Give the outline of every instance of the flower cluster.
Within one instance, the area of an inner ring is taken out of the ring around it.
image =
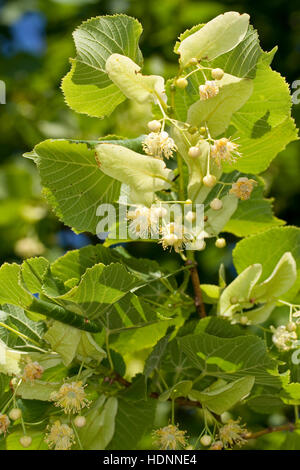
[[[245,425],[240,425],[240,419],[236,420],[229,419],[227,423],[219,429],[219,433],[218,437],[221,442],[225,448],[227,447],[231,447],[234,445],[242,446],[247,442],[245,438],[247,434],[247,429],[246,431]]]
[[[29,382],[34,382],[34,380],[39,379],[40,379],[44,371],[43,367],[37,362],[30,362],[24,366],[23,374],[22,379],[26,382],[31,381]]]
[[[175,252],[179,252],[183,248],[184,244],[188,241],[189,238],[184,225],[175,222],[171,222],[161,229],[162,237],[159,243],[161,243],[164,249],[170,248],[174,248]]]
[[[173,151],[174,153],[177,149],[174,141],[165,130],[161,132],[152,132],[147,135],[142,144],[144,152],[148,155],[157,158],[161,159],[165,158],[168,159],[173,157]]]
[[[252,179],[248,179],[247,177],[241,177],[236,182],[232,184],[232,187],[228,193],[233,194],[237,197],[242,200],[246,200],[250,198],[252,192],[254,187],[257,183],[256,181]]]
[[[156,439],[156,444],[160,449],[165,450],[175,450],[181,447],[186,447],[187,443],[186,438],[186,431],[180,431],[177,425],[170,424],[153,432],[154,436]]]
[[[287,325],[282,325],[278,327],[271,326],[271,329],[273,333],[272,340],[276,347],[281,351],[288,351],[297,347],[297,333],[294,331],[290,331],[290,330]]]
[[[163,207],[153,207],[149,208],[144,206],[139,206],[135,210],[127,212],[127,219],[131,221],[129,225],[129,231],[135,236],[137,236],[142,239],[146,239],[149,237],[155,237],[159,232],[159,220],[167,214],[167,210]]]
[[[6,434],[7,431],[10,424],[10,421],[7,415],[5,414],[1,414],[0,412],[0,435],[2,434]]]
[[[70,450],[75,441],[75,436],[73,431],[67,424],[63,424],[58,420],[50,427],[48,427],[49,431],[46,436],[45,441],[51,449],[58,450]]]
[[[219,87],[216,81],[206,81],[204,85],[200,85],[199,88],[200,100],[206,100],[215,96],[219,93]]]
[[[55,402],[55,406],[63,408],[65,413],[76,413],[80,412],[83,407],[89,406],[90,402],[86,397],[85,391],[81,381],[78,382],[64,383],[57,392],[53,392],[50,397],[51,400]]]
[[[215,140],[213,145],[211,145],[211,155],[218,167],[221,167],[221,163],[232,163],[236,161],[237,157],[242,155],[237,151],[239,145],[235,143],[224,137],[218,140]]]

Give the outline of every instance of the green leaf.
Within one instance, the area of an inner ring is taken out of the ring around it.
[[[300,405],[300,383],[296,382],[298,383],[291,383],[287,384],[284,386],[284,390],[281,392],[280,397],[283,401],[285,404],[292,405]]]
[[[34,293],[40,293],[42,288],[43,278],[49,266],[49,261],[42,257],[33,258],[27,259],[22,263],[20,277],[23,285],[29,292]]]
[[[80,330],[56,321],[48,330],[44,336],[44,338],[51,346],[52,350],[59,354],[62,358],[63,362],[66,366],[70,364],[75,356],[77,348],[78,348],[82,333]]]
[[[214,58],[231,50],[241,42],[245,36],[249,25],[249,15],[245,14],[241,15],[236,12],[226,12],[226,13],[218,16],[209,22],[200,29],[183,39],[175,52],[180,53],[180,62],[183,67],[187,65],[192,58],[213,60]]]
[[[260,47],[257,31],[250,25],[244,38],[235,48],[219,57],[210,63],[210,67],[223,69],[225,73],[228,73],[237,77],[254,79],[256,75],[256,69],[258,61],[262,54],[262,51]]]
[[[253,190],[250,199],[244,201],[240,200],[238,202],[238,207],[224,228],[224,231],[230,232],[239,237],[243,237],[264,231],[274,226],[283,225],[285,222],[274,216],[272,211],[273,199],[266,199],[263,197],[264,185],[260,179],[257,186],[256,184]],[[225,177],[230,175],[225,173],[222,177],[222,181],[227,181],[229,180]]]
[[[78,430],[79,437],[84,450],[104,450],[112,439],[115,429],[115,419],[118,408],[118,400],[114,397],[110,397],[107,399],[103,394],[93,405],[93,407],[85,414],[86,424],[83,429]]]
[[[213,304],[217,303],[219,299],[221,290],[219,286],[214,285],[210,284],[201,284],[201,289],[204,303]]]
[[[0,337],[9,347],[13,348],[16,346],[21,347],[28,346],[33,343],[36,345],[36,343],[41,344],[42,342],[42,338],[45,328],[44,322],[30,320],[24,312],[22,308],[12,305],[6,305],[1,306],[0,313],[0,322],[16,331],[16,333],[0,325]],[[19,331],[20,335],[17,335]]]
[[[136,101],[139,103],[143,103],[148,101],[153,102],[156,95],[162,96],[164,92],[164,79],[160,76],[153,75],[149,76],[145,76],[140,73],[141,68],[133,61],[128,57],[117,54],[113,54],[107,59],[105,68],[112,82],[123,92],[126,97]]]
[[[155,400],[139,401],[135,403],[133,401],[129,401],[119,398],[118,401],[118,409],[115,422],[115,431],[114,436],[108,447],[109,450],[126,450],[130,449],[133,450],[137,448],[140,441],[144,434],[152,430],[157,401]]]
[[[144,370],[143,374],[144,373],[146,380],[151,374],[154,370],[158,370],[160,368],[160,364],[163,356],[164,356],[168,343],[171,336],[171,332],[167,334],[160,339],[154,347],[153,350],[148,357],[145,363]]]
[[[247,376],[225,385],[202,391],[192,390],[189,394],[189,398],[193,400],[199,401],[206,407],[213,412],[219,415],[232,408],[236,404],[243,399],[250,393],[255,381],[255,377]]]
[[[166,167],[165,162],[159,159],[143,155],[121,146],[112,144],[99,144],[96,148],[96,153],[99,166],[102,172],[117,180],[130,186],[130,198],[132,203],[141,203],[149,205],[153,202],[154,192],[170,188],[170,184],[173,174],[171,170]]]
[[[245,173],[257,174],[267,169],[272,160],[291,142],[298,139],[298,132],[293,119],[288,116],[282,123],[266,132],[260,137],[254,139],[245,135],[238,131],[232,135],[232,139],[239,138],[238,142],[239,146],[239,151],[243,157],[237,159],[237,161],[231,165],[224,164],[223,170],[227,172],[231,172],[233,168]]]
[[[252,94],[253,88],[252,80],[232,76],[228,74],[224,74],[224,77],[217,83],[220,87],[219,93],[215,96],[206,100],[199,100],[190,106],[188,111],[187,122],[193,126],[200,127],[206,123],[213,138],[216,137],[223,133],[229,126],[233,113],[243,106]]]
[[[293,299],[300,287],[300,229],[295,227],[277,227],[259,234],[253,235],[239,242],[233,252],[233,260],[238,273],[242,272],[250,264],[259,262],[262,266],[262,273],[261,282],[265,281],[272,273],[275,267],[285,253],[290,252],[296,262],[297,268],[297,280],[291,289],[284,295],[284,299]]]
[[[46,197],[60,219],[66,224],[78,231],[89,231],[95,234],[98,221],[96,214],[97,208],[101,203],[110,203],[118,200],[120,191],[120,183],[104,174],[99,168],[95,159],[94,151],[84,144],[71,143],[66,140],[48,140],[36,145],[35,150],[38,155],[37,163],[42,182],[46,192]]]
[[[300,451],[300,434],[299,430],[293,430],[293,432],[291,432],[285,433],[285,439],[283,443],[281,444],[280,449],[281,451],[285,451],[285,450],[289,451],[296,450]]]
[[[55,297],[56,301],[68,308],[75,308],[77,312],[89,318],[97,318],[105,306],[115,303],[123,297],[132,289],[140,284],[139,280],[129,273],[123,265],[115,263],[105,267],[101,262],[88,269],[82,277],[80,283],[65,294]]]
[[[27,450],[31,451],[36,450],[40,451],[41,450],[48,450],[46,443],[44,441],[44,437],[45,437],[43,432],[39,430],[34,430],[29,428],[25,433],[32,438],[32,442],[29,447],[25,448],[20,444],[20,438],[25,435],[22,429],[16,430],[8,435],[6,439],[6,450],[11,451],[22,451]]]
[[[211,335],[223,338],[232,338],[237,336],[241,336],[244,334],[244,330],[238,325],[232,325],[226,320],[222,318],[213,316],[209,316],[204,318],[199,321],[193,333],[200,333],[205,332]]]
[[[31,303],[32,299],[31,295],[22,288],[19,283],[20,266],[14,263],[12,264],[4,263],[0,269],[0,304],[7,303],[26,308]]]
[[[190,335],[178,339],[179,346],[183,351],[193,366],[202,371],[206,371],[207,375],[228,380],[232,380],[247,376],[255,376],[255,380],[256,384],[277,388],[281,388],[282,384],[282,379],[277,371],[276,362],[268,356],[265,344],[260,338],[253,336],[243,336],[231,338],[222,338],[210,335],[206,333]]]
[[[259,395],[251,397],[247,401],[247,405],[249,408],[257,413],[264,414],[268,415],[269,414],[277,413],[281,411],[284,404],[280,398],[276,395],[266,394],[262,394],[264,395]]]
[[[234,312],[240,310],[241,303],[246,305],[249,309],[252,306],[251,301],[250,302],[253,288],[259,279],[262,272],[262,268],[261,264],[253,264],[245,269],[242,273],[233,280],[224,290],[221,295],[219,305],[219,311],[218,313],[222,316],[231,317]]]
[[[110,15],[90,19],[77,28],[73,35],[76,47],[77,55],[71,62],[73,67],[63,80],[62,87],[67,104],[75,111],[97,117],[103,117],[108,115],[126,98],[116,85],[112,83],[105,69],[105,63],[109,56],[115,53],[127,56],[139,64],[143,61],[138,45],[138,41],[142,31],[142,27],[138,21],[125,15]]]
[[[22,382],[17,391],[17,395],[25,399],[45,401],[51,401],[50,397],[52,393],[58,391],[61,385],[60,383],[47,382],[38,380],[35,380],[33,384],[29,382]]]
[[[80,360],[86,363],[90,362],[92,360],[99,362],[106,357],[106,353],[96,342],[93,338],[91,334],[87,332],[82,332],[80,341],[77,349],[76,354]]]
[[[254,139],[258,139],[286,120],[287,117],[291,115],[291,98],[288,84],[282,76],[277,72],[272,70],[271,67],[260,61],[257,66],[255,78],[253,81],[253,92],[249,100],[238,110],[235,113],[232,120],[233,125],[243,134]]]
[[[242,108],[239,109],[233,116],[232,121],[237,130],[233,137],[240,137],[239,142],[240,147],[239,149],[243,157],[237,160],[233,167],[241,171],[254,173],[258,173],[266,169],[274,157],[290,142],[297,139],[298,136],[293,119],[291,117],[291,98],[288,85],[284,79],[277,72],[273,71],[265,61],[261,60],[257,67],[256,76],[253,82],[254,88],[252,95]]]

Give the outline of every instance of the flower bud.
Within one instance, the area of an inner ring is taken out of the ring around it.
[[[148,123],[148,127],[151,132],[159,132],[161,128],[161,123],[157,120],[153,120],[149,122]]]
[[[222,209],[223,205],[222,201],[220,199],[216,198],[212,200],[210,204],[211,209],[218,211],[218,210]]]
[[[76,427],[81,428],[85,426],[86,424],[86,418],[83,416],[78,416],[74,419],[74,423]]]
[[[218,238],[215,243],[215,246],[218,248],[224,248],[226,245],[226,240],[223,238]]]
[[[188,155],[193,158],[195,158],[199,156],[201,152],[199,147],[195,146],[193,146],[189,148]]]
[[[247,324],[249,321],[248,317],[244,315],[242,317],[241,315],[240,322],[242,325],[247,325]]]
[[[22,413],[20,409],[18,408],[13,408],[9,413],[9,418],[13,421],[15,421],[21,418]]]
[[[203,179],[203,184],[208,187],[212,187],[215,186],[215,185],[217,181],[215,176],[213,175],[207,174],[209,175],[206,175]]]
[[[286,325],[286,329],[290,332],[294,331],[298,328],[297,327],[296,323],[292,322],[290,322]]]
[[[189,62],[189,65],[197,65],[198,63],[198,59],[196,58],[191,58]]]
[[[176,87],[180,88],[181,89],[185,89],[187,87],[188,83],[187,79],[186,79],[182,77],[183,78],[178,78],[175,83]]]
[[[22,447],[26,448],[30,446],[32,442],[32,438],[29,436],[24,435],[24,436],[21,437],[19,441]]]
[[[200,443],[204,446],[206,447],[210,445],[212,441],[212,439],[210,435],[203,435],[200,440]]]
[[[221,80],[222,79],[224,75],[224,71],[220,68],[216,68],[211,71],[212,78],[217,80]]]
[[[185,217],[186,221],[192,223],[196,218],[196,213],[192,211],[189,211],[186,215]]]

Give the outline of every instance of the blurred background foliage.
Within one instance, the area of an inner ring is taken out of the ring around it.
[[[7,91],[6,104],[0,106],[0,264],[5,261],[19,261],[25,257],[42,254],[50,259],[54,259],[69,249],[78,248],[89,243],[97,243],[97,239],[87,234],[76,234],[59,222],[43,200],[38,176],[33,163],[21,157],[23,153],[31,150],[36,143],[48,138],[61,138],[94,139],[109,134],[133,137],[145,132],[147,122],[150,116],[150,109],[126,102],[115,111],[112,116],[102,121],[75,113],[66,107],[60,88],[61,79],[69,69],[68,57],[74,57],[74,47],[71,35],[73,30],[84,20],[93,16],[118,13],[125,13],[139,19],[143,25],[144,31],[141,42],[141,47],[145,60],[145,73],[162,74],[170,78],[176,69],[177,57],[173,52],[173,46],[177,37],[181,32],[195,24],[207,21],[221,13],[232,10],[250,13],[251,22],[259,32],[262,49],[269,50],[278,44],[279,48],[272,66],[285,77],[290,85],[300,78],[300,6],[298,0],[259,0],[231,0],[213,1],[191,0],[61,0],[0,0],[0,80],[5,82]],[[268,197],[274,197],[275,214],[289,224],[299,225],[299,205],[300,143],[294,142],[278,156],[264,175]],[[220,263],[224,263],[229,278],[234,276],[231,252],[237,240],[231,235],[226,249],[218,250],[213,242],[209,243],[207,249],[199,255],[200,276],[207,283],[217,281],[217,274]],[[136,256],[147,256],[176,267],[181,261],[175,253],[171,256],[156,245],[139,243],[130,245],[129,251]],[[249,428],[253,424],[271,425],[280,424],[286,417],[275,412],[268,417],[263,414],[259,417],[250,410],[248,418]],[[179,420],[184,419],[190,436],[194,434],[201,418],[196,410],[185,410]],[[260,448],[281,448],[281,437],[272,435],[260,440]],[[165,423],[168,410],[162,405],[157,424]],[[293,115],[300,126],[300,104],[293,106]],[[150,446],[150,435],[142,445]]]

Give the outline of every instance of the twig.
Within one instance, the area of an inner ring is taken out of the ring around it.
[[[260,431],[252,433],[248,433],[243,436],[247,439],[255,439],[264,435],[275,432],[286,431],[292,431],[296,430],[298,426],[296,424],[292,423],[288,423],[288,424],[276,426],[271,426]]]
[[[206,317],[206,313],[204,304],[203,299],[202,292],[200,286],[200,281],[197,266],[195,265],[195,261],[190,259],[186,261],[186,266],[191,265],[190,269],[191,279],[194,291],[194,303],[198,314],[199,314],[200,318],[202,318]]]
[[[252,439],[256,439],[264,435],[275,432],[288,431],[293,432],[300,427],[293,423],[288,423],[288,424],[276,426],[270,426],[262,430],[255,432],[249,432],[244,434],[243,437],[248,440]],[[198,401],[194,401],[187,399],[183,397],[179,397],[174,400],[175,403],[180,406],[193,407],[198,407],[202,408],[202,404]],[[121,384],[127,388],[131,386],[131,383],[125,379],[116,372],[114,375],[113,381],[116,381]],[[151,392],[149,396],[150,398],[157,399],[159,398],[160,394],[156,392]],[[169,401],[172,401],[170,397]]]

